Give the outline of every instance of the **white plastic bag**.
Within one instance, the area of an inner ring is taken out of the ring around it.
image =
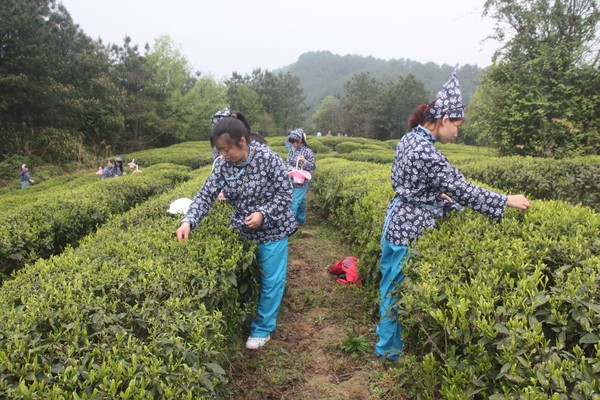
[[[166,211],[169,213],[174,215],[179,214],[183,214],[187,213],[187,211],[192,202],[192,200],[187,198],[179,198],[171,203],[170,208]]]

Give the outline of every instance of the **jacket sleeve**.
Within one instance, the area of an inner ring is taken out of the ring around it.
[[[295,149],[291,148],[288,153],[285,163],[286,169],[288,172],[295,168],[296,162]]]
[[[192,231],[195,229],[208,212],[214,203],[222,187],[221,179],[219,175],[215,174],[214,170],[204,183],[193,199],[184,218],[180,221],[180,225],[185,222],[189,222]]]
[[[316,168],[316,163],[313,151],[309,148],[306,148],[304,153],[305,161],[301,166],[303,170],[308,171],[310,172],[315,170]]]
[[[490,190],[485,189],[468,181],[460,171],[454,167],[443,157],[434,157],[431,161],[429,170],[427,171],[426,175],[430,185],[439,189],[441,193],[449,195],[453,200],[461,205],[472,209],[497,221],[501,220],[507,205],[507,196]]]
[[[287,170],[281,157],[275,154],[271,161],[268,176],[272,191],[271,201],[259,207],[258,211],[262,213],[264,217],[263,224],[266,226],[273,226],[275,221],[289,216],[293,193],[293,186],[289,177],[287,174]]]

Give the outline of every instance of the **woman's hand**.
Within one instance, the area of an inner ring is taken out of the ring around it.
[[[254,229],[259,228],[262,224],[264,220],[264,215],[260,212],[254,212],[245,218],[245,222],[246,226],[250,229]]]
[[[439,198],[446,201],[451,202],[453,202],[453,199],[448,195],[444,193],[443,193],[439,195]]]
[[[523,210],[527,210],[530,206],[530,204],[526,197],[522,195],[509,195],[508,198],[507,204],[509,207]]]
[[[189,236],[191,229],[190,223],[186,222],[183,222],[180,227],[177,229],[176,234],[178,241],[187,240]]]
[[[306,160],[304,156],[300,155],[297,157],[299,161],[305,162]]]

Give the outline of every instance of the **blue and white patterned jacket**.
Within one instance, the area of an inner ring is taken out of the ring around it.
[[[298,228],[290,207],[292,199],[293,188],[282,158],[267,146],[251,140],[249,160],[246,166],[237,166],[220,158],[215,161],[213,171],[194,198],[185,216],[181,222],[189,222],[193,231],[210,209],[222,189],[228,203],[233,205],[235,209],[232,215],[231,224],[242,236],[256,243],[262,243],[280,240],[292,234]],[[264,219],[263,223],[258,229],[248,229],[244,223],[245,218],[256,211],[262,212]]]
[[[305,162],[300,161],[297,166],[301,169],[312,173],[316,168],[316,164],[314,154],[311,149],[306,146],[302,144],[301,146],[291,148],[286,159],[286,163],[289,172],[296,167],[296,162],[299,156],[305,156]],[[308,180],[301,184],[297,183],[293,183],[293,187],[303,187],[308,184]]]
[[[112,178],[116,176],[116,170],[113,165],[112,167],[107,166],[103,168],[102,175],[102,179]]]
[[[507,196],[480,187],[468,182],[460,171],[451,165],[447,159],[434,145],[436,140],[431,132],[419,125],[404,136],[397,145],[391,173],[392,186],[397,193],[388,206],[388,211],[384,229],[385,238],[396,245],[407,246],[421,235],[426,228],[435,227],[435,220],[453,211],[461,211],[465,206],[496,220],[501,220],[507,205]],[[446,194],[452,198],[453,202],[440,199],[440,194]]]

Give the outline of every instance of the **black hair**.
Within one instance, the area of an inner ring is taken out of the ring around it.
[[[307,148],[311,148],[309,147],[306,141],[306,135],[307,134],[303,133],[300,140],[301,144],[307,147]],[[288,138],[288,142],[293,143],[297,141],[299,139],[296,139]]]
[[[246,137],[246,142],[249,144],[252,139],[264,144],[268,143],[259,133],[252,132],[249,124],[244,115],[236,111],[233,112],[231,112],[231,117],[223,118],[217,123],[213,129],[210,141],[211,147],[215,147],[215,143],[218,137],[226,133],[229,133],[228,143],[237,147],[240,147],[239,143],[242,137]]]
[[[212,146],[215,146],[216,142],[221,136],[226,135],[226,140],[228,144],[241,148],[241,144],[240,143],[243,136],[248,144],[250,143],[250,134],[247,128],[243,122],[236,118],[223,118],[217,123],[213,129],[210,141]]]
[[[434,106],[437,99],[435,99],[429,104],[420,104],[414,109],[412,113],[408,118],[408,132],[419,125],[423,126],[427,123],[437,123],[438,120],[441,120],[441,118],[436,118],[432,117],[429,113],[430,109]],[[463,118],[449,118],[451,122],[455,122],[465,119]]]
[[[231,111],[231,117],[235,118],[243,122],[247,129],[250,133],[250,138],[264,144],[268,144],[266,139],[263,136],[256,132],[253,132],[251,128],[249,123],[246,118],[241,112],[237,111]]]
[[[248,132],[252,132],[251,126],[246,118],[241,112],[237,111],[231,111],[230,113],[230,117],[233,118],[235,118],[243,122],[248,131]]]

